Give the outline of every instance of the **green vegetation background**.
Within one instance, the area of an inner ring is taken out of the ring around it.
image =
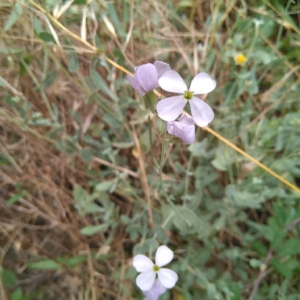
[[[167,196],[160,191],[158,171],[151,158],[151,149],[158,160],[161,152],[161,138],[155,116],[151,120],[153,146],[149,141],[148,110],[140,97],[128,83],[124,70],[134,71],[134,67],[158,59],[166,62],[188,82],[200,71],[208,72],[217,82],[217,88],[206,99],[215,111],[215,118],[210,127],[297,187],[300,182],[300,73],[299,69],[300,45],[299,33],[300,5],[297,1],[263,0],[233,0],[155,1],[118,0],[113,1],[95,0],[53,1],[4,0],[0,4],[0,104],[0,256],[1,270],[0,300],[46,299],[144,299],[135,284],[136,272],[132,266],[132,257],[138,253],[153,255],[158,245],[165,244],[174,250],[175,258],[170,267],[180,275],[177,286],[160,299],[296,300],[300,298],[300,226],[300,195],[254,164],[205,130],[197,128],[197,140],[193,145],[169,144],[162,173]],[[244,54],[248,61],[242,66],[235,63],[236,54]],[[168,204],[166,197],[174,203]]]

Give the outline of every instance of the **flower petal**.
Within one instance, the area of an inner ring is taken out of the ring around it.
[[[174,255],[172,250],[167,247],[168,246],[163,245],[159,247],[156,252],[156,256],[155,261],[156,265],[160,267],[165,265],[169,263],[173,258]]]
[[[210,92],[215,89],[216,85],[216,83],[207,73],[203,72],[201,72],[195,76],[191,83],[190,88],[189,90],[193,92],[197,95],[198,94],[206,94]]]
[[[161,61],[155,61],[154,64],[155,68],[156,67],[158,74],[158,78],[160,78],[164,72],[169,71],[167,70],[171,70],[170,65]]]
[[[180,75],[176,72],[172,70],[168,70],[170,71],[167,71],[160,77],[158,81],[161,88],[166,91],[175,93],[179,93],[183,94],[184,92],[188,90],[188,89],[185,83]]]
[[[192,117],[191,118],[188,114],[184,113],[185,114],[182,114],[178,120],[181,124],[188,125],[194,125],[195,123]]]
[[[177,273],[171,270],[166,268],[163,268],[158,271],[158,277],[161,282],[161,283],[164,287],[169,289],[174,287],[178,279],[178,277]]]
[[[147,92],[148,92],[158,87],[158,73],[156,67],[152,64],[148,63],[148,64],[141,65],[137,70],[136,72],[138,80],[142,88]]]
[[[132,76],[128,74],[127,77],[128,80],[131,85],[139,94],[144,95],[145,95],[146,92],[143,90],[136,76],[136,74],[133,76]]]
[[[180,96],[175,96],[166,98],[162,100],[157,103],[156,108],[158,115],[160,118],[166,121],[174,121],[180,114],[186,104],[187,100],[185,99],[184,99],[183,95],[178,95]]]
[[[181,141],[185,144],[190,144],[194,142],[195,142],[195,125],[186,125],[179,122],[178,122],[172,121],[174,122],[168,122],[167,127],[167,129],[168,133],[173,135],[181,139]]]
[[[139,288],[144,291],[148,291],[153,285],[155,280],[156,274],[152,269],[151,271],[145,272],[142,273],[138,275],[136,279],[136,283]]]
[[[148,298],[145,299],[152,300],[157,300],[161,294],[165,293],[166,289],[161,283],[159,279],[156,279],[152,287],[147,291],[143,291],[144,295]]]
[[[137,272],[146,272],[152,269],[154,265],[152,261],[147,257],[145,255],[139,254],[135,256],[133,260],[133,265],[135,268]]]
[[[214,117],[214,113],[211,107],[202,100],[196,97],[194,97],[188,102],[190,102],[191,112],[194,120],[197,125],[201,127],[207,126],[213,119]]]

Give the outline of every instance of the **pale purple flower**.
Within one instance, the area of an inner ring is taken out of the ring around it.
[[[196,75],[192,81],[189,90],[187,87],[181,76],[176,72],[172,70],[168,70],[162,75],[158,81],[161,88],[166,91],[176,93],[180,95],[165,98],[157,103],[156,109],[160,118],[166,121],[174,121],[180,114],[188,101],[190,103],[191,111],[194,120],[197,125],[201,127],[207,126],[214,118],[214,113],[210,106],[194,95],[207,94],[216,88],[216,82],[206,73],[202,72]]]
[[[177,121],[172,121],[167,123],[167,129],[168,133],[177,137],[185,144],[190,144],[194,142],[195,142],[195,123],[193,119],[193,118],[186,114],[184,114],[178,119],[178,123]]]
[[[161,61],[155,61],[154,64],[148,63],[135,68],[135,72],[134,76],[128,75],[127,74],[127,79],[128,79],[131,85],[139,94],[144,95],[148,92],[149,92],[158,87],[159,86],[158,81],[158,80],[166,71],[170,70],[170,66],[167,64]]]
[[[143,291],[143,292],[146,297],[144,300],[156,300],[158,299],[160,295],[164,294],[167,289],[162,285],[159,279],[156,279],[152,287],[147,291]]]
[[[134,257],[133,261],[133,265],[137,271],[142,273],[137,276],[136,281],[137,286],[143,291],[149,291],[154,284],[157,273],[158,279],[163,287],[169,289],[173,287],[176,283],[178,279],[178,275],[173,271],[169,269],[165,268],[160,268],[169,263],[173,258],[173,251],[166,246],[162,245],[156,250],[155,265],[147,256],[139,254]]]

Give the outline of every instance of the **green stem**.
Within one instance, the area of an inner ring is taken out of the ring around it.
[[[185,184],[185,190],[184,194],[186,195],[188,194],[189,180],[190,176],[189,172],[190,174],[190,169],[191,169],[194,156],[192,154],[189,159],[186,171]]]
[[[164,162],[164,159],[166,147],[166,125],[165,123],[164,128],[162,139],[162,148],[160,164],[159,172],[160,178],[160,184],[161,188],[163,188],[162,173],[163,166]]]
[[[279,49],[280,44],[280,40],[282,36],[283,28],[283,23],[281,23],[279,28],[276,40],[275,47],[277,49]],[[286,6],[285,10],[288,11],[288,9],[289,9],[292,2],[293,1],[289,0]]]
[[[40,85],[36,77],[33,73],[29,67],[23,59],[24,58],[20,58],[20,61],[23,66],[26,70],[30,76],[31,78],[34,82],[36,86],[37,87],[41,86]],[[49,113],[51,116],[52,120],[55,120],[55,116],[50,105],[50,103],[43,89],[40,89],[41,94],[42,98],[43,99],[45,103]]]
[[[160,169],[160,167],[155,157],[153,150],[153,145],[152,134],[151,125],[150,114],[148,117],[148,127],[149,133],[150,147],[151,155],[154,163],[157,168]]]

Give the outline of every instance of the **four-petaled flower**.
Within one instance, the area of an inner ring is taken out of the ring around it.
[[[156,279],[152,287],[147,291],[143,291],[143,292],[146,297],[144,300],[157,300],[161,294],[165,293],[166,289],[161,283],[159,279]]]
[[[181,76],[176,72],[172,70],[168,70],[158,79],[159,86],[166,91],[181,94],[179,95],[165,98],[157,103],[156,108],[159,117],[166,121],[174,121],[180,114],[188,101],[190,103],[191,111],[194,120],[197,125],[201,127],[207,126],[214,118],[214,113],[210,106],[194,95],[207,94],[216,88],[216,82],[206,73],[202,72],[196,75],[192,81],[189,90],[187,87]]]
[[[173,271],[169,269],[165,268],[160,268],[169,263],[173,258],[173,251],[166,246],[162,245],[156,250],[155,265],[147,256],[140,254],[136,255],[133,260],[133,265],[137,271],[142,273],[137,276],[136,281],[137,286],[143,291],[147,291],[151,289],[155,282],[156,274],[158,275],[158,278],[162,286],[169,289],[174,286],[178,279],[178,275]]]
[[[154,64],[149,63],[136,67],[134,76],[128,75],[127,74],[127,79],[128,79],[131,85],[139,94],[144,95],[149,92],[158,87],[158,80],[166,71],[170,70],[170,66],[167,64],[161,61],[155,61]]]
[[[178,120],[178,122],[174,121],[168,122],[167,125],[167,129],[168,133],[177,137],[185,144],[190,144],[194,142],[195,140],[195,123],[193,119],[189,115],[185,114],[183,114]]]

